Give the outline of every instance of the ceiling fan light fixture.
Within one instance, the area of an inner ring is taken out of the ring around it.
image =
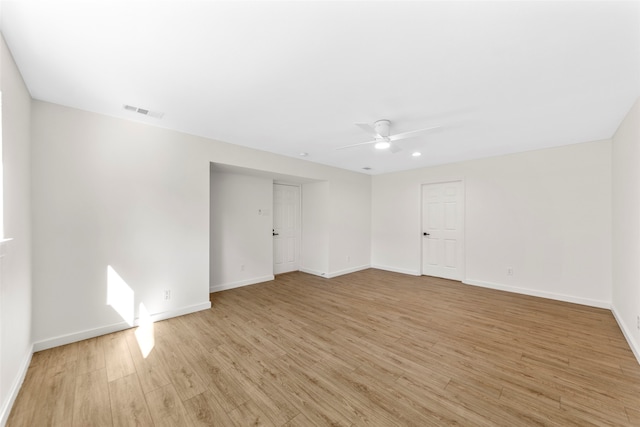
[[[368,141],[334,148],[340,150],[373,144],[376,149],[381,150],[389,149],[394,154],[401,151],[401,147],[398,145],[398,141],[415,137],[424,133],[443,127],[438,125],[426,128],[395,134],[390,134],[390,121],[385,119],[376,121],[373,126],[366,123],[355,123],[355,125],[370,135],[373,139]]]

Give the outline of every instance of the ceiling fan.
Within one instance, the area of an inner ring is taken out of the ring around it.
[[[391,121],[384,119],[375,122],[373,127],[366,123],[355,123],[355,125],[359,127],[374,138],[373,140],[361,143],[348,145],[336,148],[336,150],[340,150],[365,145],[374,144],[375,148],[381,150],[389,149],[393,154],[402,150],[395,142],[401,140],[417,136],[420,134],[441,128],[441,126],[435,126],[392,135],[390,133],[390,127]]]

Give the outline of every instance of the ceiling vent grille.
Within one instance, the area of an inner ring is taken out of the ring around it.
[[[159,119],[161,119],[165,113],[153,111],[146,109],[129,105],[124,105],[124,109],[128,111],[134,112],[147,116]]]

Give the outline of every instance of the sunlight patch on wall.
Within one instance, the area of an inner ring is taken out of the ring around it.
[[[107,269],[107,304],[113,308],[123,319],[129,326],[134,326],[134,292],[113,268],[109,265]]]
[[[150,315],[143,303],[139,303],[139,327],[136,329],[135,334],[143,358],[147,358],[155,344],[154,331],[154,325]]]

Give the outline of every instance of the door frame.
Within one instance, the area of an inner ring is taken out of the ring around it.
[[[300,272],[302,256],[302,230],[303,226],[302,219],[302,185],[303,184],[273,179],[272,186],[281,185],[289,186],[298,188],[298,198],[297,202],[298,218],[297,217],[298,228],[296,231],[296,245],[298,270]],[[275,251],[272,250],[272,274],[275,275]],[[272,195],[272,210],[273,214],[272,221],[272,227],[275,216],[275,197]],[[282,275],[286,273],[278,273]],[[272,241],[272,248],[273,246],[273,239]]]
[[[420,213],[419,228],[417,234],[419,237],[419,268],[420,276],[424,276],[423,267],[423,258],[424,254],[423,235],[424,225],[423,223],[424,217],[423,204],[424,206],[423,193],[423,188],[425,185],[438,184],[442,184],[452,182],[460,182],[462,189],[462,260],[461,265],[462,273],[461,282],[466,283],[466,271],[467,273],[466,258],[466,185],[464,177],[452,176],[454,177],[446,177],[438,178],[422,181],[419,187],[419,196],[420,204],[419,209]]]

